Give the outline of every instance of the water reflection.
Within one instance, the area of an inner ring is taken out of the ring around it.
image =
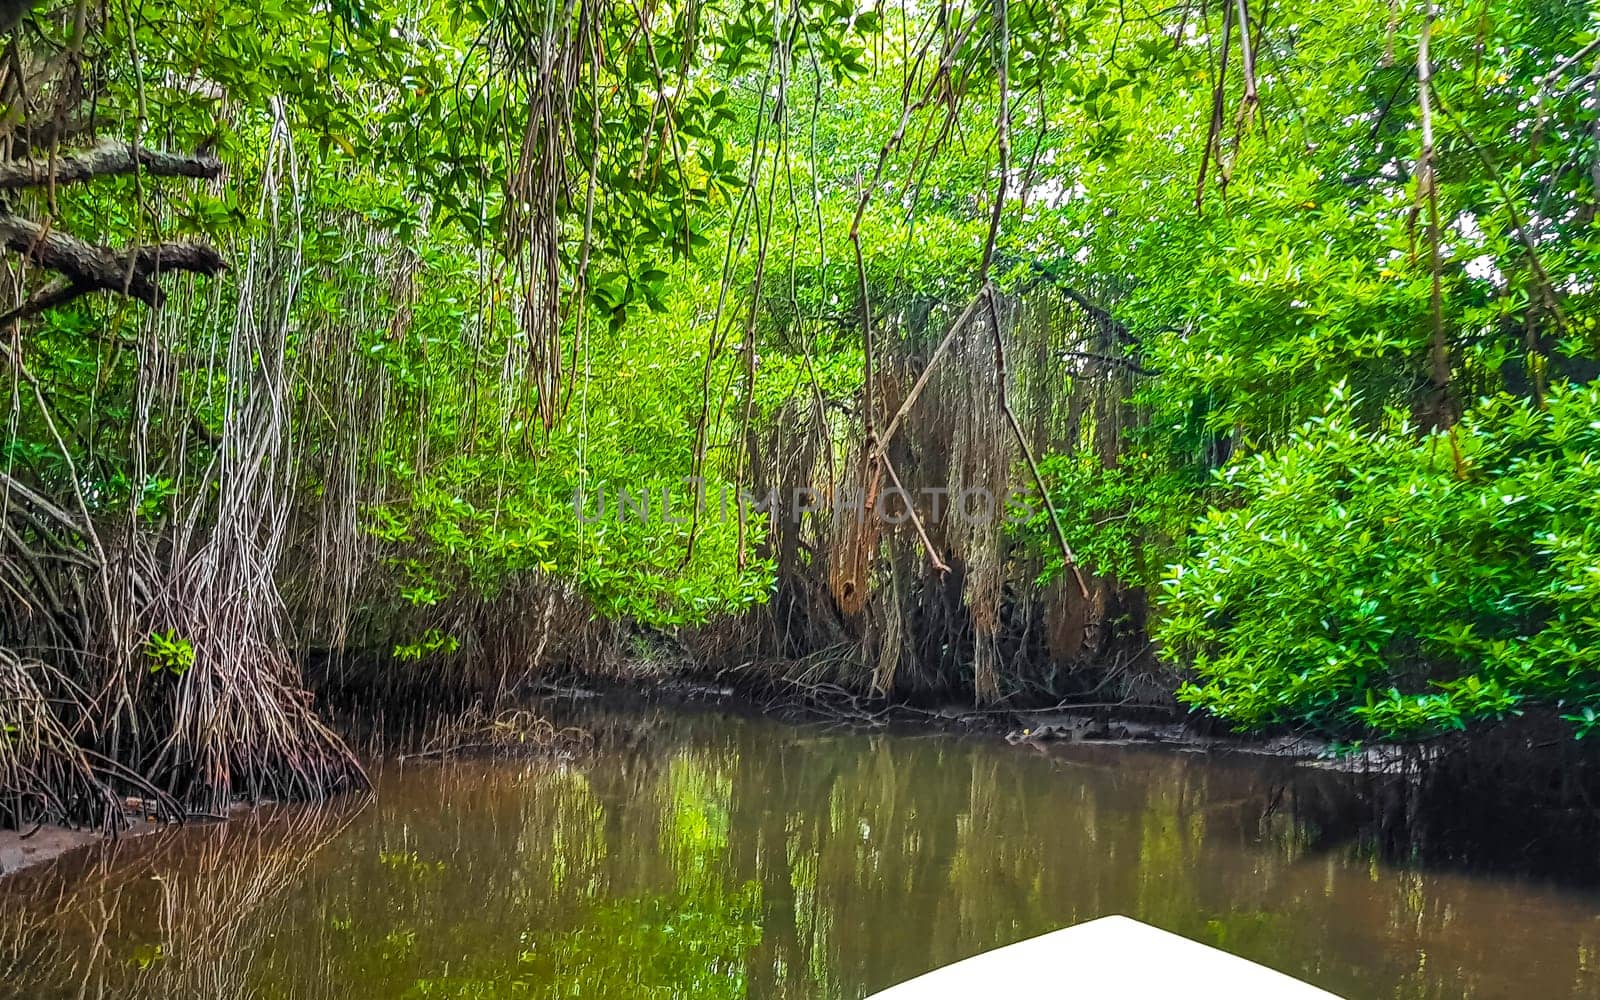
[[[1209,760],[1196,755],[1084,746],[1052,757],[987,743],[939,737],[848,733],[702,715],[655,715],[649,737],[581,769],[485,762],[384,768],[377,802],[364,809],[298,810],[121,844],[106,855],[32,873],[0,888],[0,994],[33,997],[112,996],[314,998],[855,998],[958,958],[1080,920],[1118,911],[1224,947],[1350,997],[1574,997],[1600,994],[1593,958],[1600,947],[1600,910],[1593,895],[1495,879],[1401,869],[1382,864],[1319,818],[1341,815],[1342,780],[1273,762]]]

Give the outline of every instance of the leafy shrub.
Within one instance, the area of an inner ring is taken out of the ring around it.
[[[1503,395],[1472,408],[1453,432],[1421,435],[1394,412],[1380,430],[1366,430],[1353,418],[1354,402],[1339,391],[1323,416],[1304,425],[1282,449],[1238,462],[1220,475],[1238,506],[1209,512],[1197,525],[1191,556],[1164,579],[1157,639],[1194,672],[1179,697],[1242,727],[1293,722],[1340,734],[1415,739],[1518,713],[1536,705],[1555,707],[1585,735],[1600,698],[1600,429],[1600,383],[1553,389],[1545,408]]]
[[[1111,576],[1126,586],[1146,586],[1156,583],[1194,518],[1205,508],[1201,473],[1176,465],[1169,457],[1142,452],[1125,452],[1114,465],[1105,466],[1092,451],[1049,454],[1039,463],[1068,543],[1084,567],[1097,574]],[[1043,560],[1040,584],[1053,579],[1066,569],[1051,531],[1047,512],[1039,508],[1026,524],[1024,533]]]

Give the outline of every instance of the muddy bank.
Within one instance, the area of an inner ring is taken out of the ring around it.
[[[172,821],[159,816],[140,799],[128,799],[125,804],[125,825],[120,832],[108,833],[98,828],[73,827],[56,824],[41,824],[27,830],[0,829],[0,880],[18,872],[39,866],[84,849],[114,841],[139,838],[184,827],[215,826],[260,809],[279,804],[268,799],[257,803],[235,802],[224,815],[192,815],[182,821]]]
[[[43,864],[84,848],[118,838],[134,838],[173,828],[176,824],[153,820],[135,808],[128,813],[128,826],[113,838],[98,829],[73,828],[59,825],[44,824],[25,831],[0,829],[0,879],[28,868]]]
[[[0,830],[0,877],[53,859],[69,852],[99,841],[102,837],[98,832],[72,829],[58,826],[42,826],[30,831]]]
[[[464,710],[440,709],[420,718],[412,714],[374,721],[364,716],[335,720],[340,736],[359,749],[364,762],[434,762],[472,757],[538,759],[567,764],[592,754],[597,747],[613,748],[631,743],[633,736],[616,725],[579,727],[555,725],[537,703],[489,711],[475,703]],[[40,824],[26,830],[0,829],[0,879],[98,844],[191,826],[215,825],[280,805],[271,799],[233,802],[225,815],[193,814],[176,821],[165,819],[143,799],[128,798],[120,832],[107,832],[104,828]]]

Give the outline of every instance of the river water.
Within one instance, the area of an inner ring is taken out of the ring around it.
[[[80,853],[0,882],[0,995],[20,997],[307,998],[794,998],[850,1000],[977,952],[1090,918],[1119,912],[1243,955],[1350,998],[1600,997],[1600,893],[1544,880],[1388,862],[1336,818],[1350,810],[1347,778],[1270,759],[1088,744],[1038,751],[981,738],[841,730],[698,712],[635,710],[612,722],[627,739],[579,766],[507,761],[375,765],[376,799],[317,808],[266,808],[222,825],[186,827]],[[1039,996],[1071,995],[1066,981]]]

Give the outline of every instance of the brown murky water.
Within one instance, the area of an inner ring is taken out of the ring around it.
[[[640,739],[579,768],[506,762],[385,765],[376,801],[328,808],[267,810],[224,826],[178,830],[75,856],[0,884],[0,995],[21,997],[506,998],[855,998],[970,954],[1093,917],[1120,912],[1231,950],[1351,998],[1600,997],[1600,894],[1538,882],[1387,865],[1330,819],[1346,808],[1344,779],[1275,761],[1112,747],[1077,746],[1049,755],[992,742],[943,736],[868,734],[694,713],[637,714]]]

